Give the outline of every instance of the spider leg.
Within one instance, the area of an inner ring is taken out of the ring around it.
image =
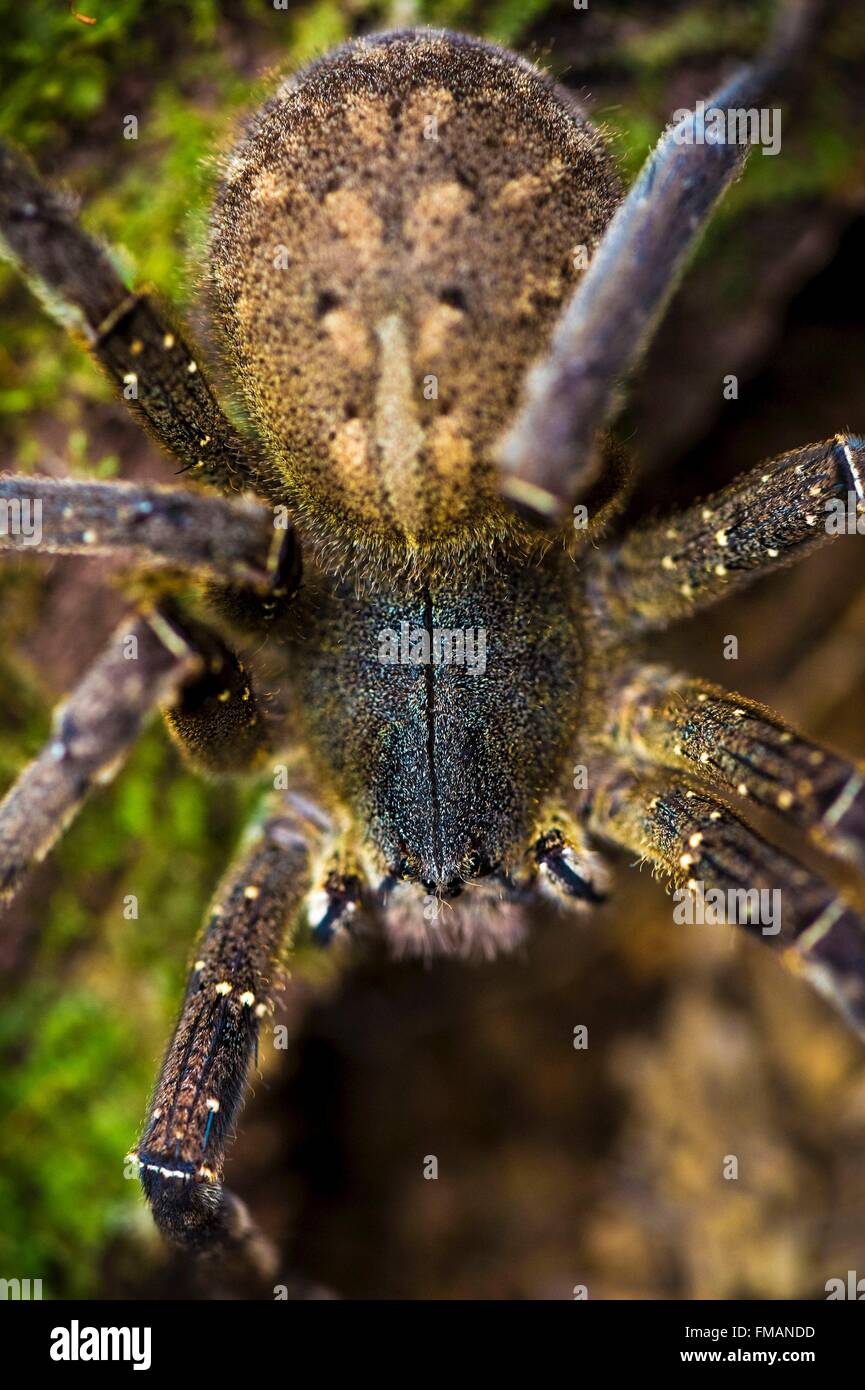
[[[210,582],[205,586],[205,599],[227,622],[239,627],[246,633],[253,632],[267,637],[277,631],[300,589],[303,571],[301,545],[292,526],[285,530],[274,561],[271,549],[271,571],[267,587],[262,589],[261,584]]]
[[[310,894],[309,907],[309,920],[312,939],[318,947],[329,948],[334,940],[352,936],[355,917],[359,909],[363,908],[369,896],[365,879],[359,866],[355,863],[346,863],[340,858],[336,858],[328,865],[321,888]]]
[[[607,900],[609,877],[606,867],[598,854],[590,845],[585,831],[562,811],[542,818],[545,828],[533,845],[530,856],[537,868],[537,878],[534,885],[545,895],[572,909],[584,909],[597,906]]]
[[[274,745],[275,727],[257,698],[251,674],[238,656],[212,628],[169,610],[173,627],[178,630],[201,659],[199,672],[188,679],[179,690],[176,701],[164,707],[163,712],[169,730],[187,762],[195,769],[213,774],[242,773],[258,768]]]
[[[716,130],[705,131],[701,113],[688,113],[678,125],[667,128],[606,230],[586,272],[558,321],[548,354],[527,376],[523,405],[499,447],[503,492],[541,523],[557,522],[596,476],[600,464],[595,438],[609,413],[617,382],[634,366],[650,338],[690,251],[706,224],[719,197],[744,165],[748,146],[716,138]],[[818,8],[811,0],[792,0],[782,6],[766,49],[753,65],[746,67],[704,105],[709,112],[762,107],[779,81],[808,52]]]
[[[832,1001],[851,1025],[865,1038],[865,923],[826,882],[768,843],[735,815],[723,802],[688,787],[656,776],[638,777],[622,765],[600,778],[589,805],[589,826],[594,833],[645,858],[678,889],[680,920],[687,921],[684,910],[702,896],[707,907],[722,914],[713,920],[732,921],[781,950],[786,964],[806,977]]]
[[[0,901],[13,897],[30,866],[42,860],[95,786],[109,781],[139,734],[146,717],[160,702],[171,699],[180,684],[195,671],[199,660],[181,635],[160,613],[128,619],[114,634],[106,648],[69,697],[54,711],[52,736],[41,754],[25,768],[0,804]]]
[[[274,581],[274,572],[299,565],[299,551],[293,530],[276,530],[272,513],[265,507],[247,500],[226,500],[180,489],[118,482],[57,481],[50,478],[0,474],[0,549],[58,554],[120,554],[151,566],[170,566],[225,583],[267,590]]]
[[[865,869],[865,769],[801,736],[769,709],[748,698],[659,666],[636,666],[625,671],[608,707],[607,722],[614,731],[611,744],[618,754],[635,754],[656,766],[681,770],[733,791],[805,829],[820,847]]]
[[[603,549],[589,560],[588,593],[602,631],[609,636],[660,629],[675,619],[687,616],[748,583],[754,576],[791,563],[826,542],[834,528],[833,519],[839,508],[857,515],[865,511],[865,440],[840,434],[833,439],[785,453],[765,462],[705,501],[676,514],[634,527],[620,543]]]
[[[161,308],[147,295],[127,290],[106,250],[80,226],[66,199],[43,182],[28,159],[13,147],[0,142],[0,245],[63,324],[78,333],[111,376],[121,395],[165,449],[196,475],[221,488],[239,490],[265,483],[266,465],[253,443],[241,436],[223,414],[203,371],[201,360]]]
[[[197,953],[182,1010],[153,1095],[151,1106],[134,1158],[139,1166],[142,1184],[159,1228],[174,1242],[197,1251],[245,1245],[254,1231],[242,1203],[222,1186],[226,1149],[242,1103],[250,1062],[256,1050],[260,1021],[270,1010],[278,957],[287,927],[308,885],[310,857],[323,825],[301,798],[283,797],[218,889]]]

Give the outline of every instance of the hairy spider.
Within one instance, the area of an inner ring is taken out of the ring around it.
[[[628,464],[605,428],[619,379],[636,363],[693,241],[746,157],[743,145],[707,136],[693,114],[667,130],[625,198],[608,152],[571,95],[516,55],[476,39],[419,29],[353,41],[281,83],[227,160],[212,217],[207,273],[214,316],[253,425],[242,433],[221,413],[196,352],[148,295],[127,291],[106,255],[14,149],[0,153],[0,227],[9,253],[102,362],[136,413],[192,478],[241,497],[206,497],[190,489],[3,476],[0,493],[7,510],[39,504],[40,535],[7,524],[4,545],[56,553],[125,553],[136,567],[192,575],[226,625],[250,633],[279,700],[258,702],[251,673],[219,636],[156,586],[58,712],[51,741],[0,805],[0,889],[8,899],[94,786],[112,774],[152,708],[161,705],[172,734],[194,765],[213,774],[276,767],[274,800],[216,895],[135,1156],[157,1223],[170,1238],[198,1250],[246,1237],[249,1218],[222,1184],[226,1150],[288,926],[305,912],[318,942],[377,923],[397,949],[504,948],[520,936],[525,902],[538,893],[584,911],[605,897],[604,844],[630,849],[682,890],[780,891],[784,909],[777,931],[744,910],[740,922],[826,991],[856,1028],[865,1029],[864,924],[829,884],[760,837],[721,797],[747,798],[799,827],[831,854],[865,867],[865,783],[853,763],[808,741],[754,701],[640,659],[640,638],[814,549],[827,538],[826,503],[863,497],[864,442],[844,435],[773,458],[701,504],[598,544],[624,497]],[[797,2],[783,8],[765,53],[708,103],[719,110],[758,106],[807,49],[814,14]],[[301,586],[300,539],[308,547],[307,580]]]

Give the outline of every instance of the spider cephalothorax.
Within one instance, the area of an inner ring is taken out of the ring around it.
[[[844,435],[772,459],[712,498],[597,545],[621,495],[624,461],[604,429],[618,382],[643,347],[693,239],[746,154],[739,145],[703,139],[695,115],[665,133],[634,187],[621,203],[603,143],[568,96],[512,54],[446,33],[408,32],[357,41],[287,81],[254,120],[226,167],[212,222],[210,286],[228,360],[246,397],[255,430],[240,433],[221,412],[196,355],[151,299],[125,289],[108,259],[15,151],[0,150],[0,232],[26,274],[69,314],[155,435],[192,478],[258,498],[212,499],[188,490],[3,477],[0,498],[8,509],[39,503],[43,551],[124,551],[142,567],[203,578],[209,604],[252,642],[274,698],[257,701],[254,670],[172,595],[141,606],[63,707],[47,750],[23,773],[0,807],[0,890],[10,896],[94,783],[115,767],[155,703],[187,756],[207,772],[275,768],[276,796],[218,893],[196,954],[188,992],[135,1157],[160,1226],[195,1249],[250,1234],[243,1208],[221,1187],[225,1152],[284,936],[305,898],[314,937],[324,944],[363,918],[399,947],[507,947],[520,935],[522,905],[538,891],[585,910],[605,894],[604,843],[644,857],[686,897],[716,891],[744,904],[738,920],[824,989],[856,1028],[865,1028],[865,927],[832,886],[760,837],[718,794],[747,798],[796,825],[832,854],[865,864],[865,793],[861,771],[746,698],[641,660],[639,639],[826,540],[821,515],[840,498],[863,506],[863,441]],[[758,103],[809,45],[810,7],[792,0],[762,58],[715,98],[735,107]],[[760,921],[764,892],[781,894],[784,912]],[[4,543],[33,545],[7,525]],[[299,537],[310,543],[302,586]]]

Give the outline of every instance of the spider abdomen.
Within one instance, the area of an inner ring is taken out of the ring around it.
[[[285,479],[286,496],[311,532],[342,562],[361,559],[406,568],[423,556],[505,538],[518,528],[494,495],[491,449],[513,410],[524,369],[543,349],[552,321],[614,210],[618,184],[602,142],[569,96],[519,57],[489,44],[444,32],[406,31],[352,42],[287,80],[257,115],[228,163],[215,208],[212,237],[214,300],[244,392]]]

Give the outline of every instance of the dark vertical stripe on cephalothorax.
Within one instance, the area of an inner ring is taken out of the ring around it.
[[[430,778],[434,860],[436,868],[440,873],[443,863],[439,793],[436,765],[435,732],[435,673],[433,667],[433,609],[431,595],[426,587],[423,592],[424,606],[424,624],[429,640],[429,650],[430,658],[425,671],[427,738],[427,751]]]

